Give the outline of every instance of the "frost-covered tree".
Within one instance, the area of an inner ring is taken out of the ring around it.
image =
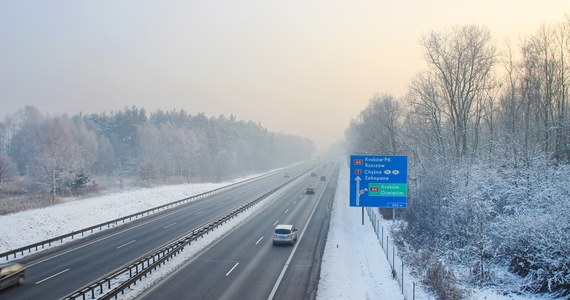
[[[15,165],[10,158],[6,155],[2,153],[0,153],[0,191],[2,190],[4,183],[8,182],[9,181],[16,175],[17,175],[17,171]]]
[[[418,94],[426,99],[419,99],[419,103],[428,104],[433,111],[433,106],[439,104],[443,114],[439,116],[450,127],[453,140],[455,157],[462,157],[478,150],[478,143],[479,125],[482,117],[484,101],[488,90],[492,88],[491,72],[495,62],[495,48],[491,41],[491,35],[487,29],[476,26],[454,27],[450,32],[439,33],[435,31],[421,39],[421,44],[425,51],[425,57],[428,64],[428,70],[424,78],[420,79],[416,88]],[[431,111],[432,117],[440,113]]]
[[[370,101],[368,105],[360,114],[357,119],[352,121],[350,126],[347,130],[346,135],[350,140],[350,144],[354,146],[356,151],[362,153],[381,153],[395,155],[401,152],[400,135],[401,121],[403,112],[399,103],[392,95],[375,95]]]

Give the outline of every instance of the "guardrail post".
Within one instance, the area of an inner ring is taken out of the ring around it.
[[[402,269],[401,273],[402,283],[402,294],[404,294],[404,263],[402,259]]]
[[[387,245],[386,248],[386,255],[389,262],[389,236],[386,236]]]
[[[396,262],[395,257],[396,259],[396,253],[394,251],[394,246],[392,246],[392,271],[393,269],[395,274],[396,272]]]
[[[377,219],[377,227],[379,231],[380,228],[379,219]]]
[[[383,225],[381,229],[382,235],[381,244],[383,249],[384,249],[383,242],[384,238],[384,234]]]

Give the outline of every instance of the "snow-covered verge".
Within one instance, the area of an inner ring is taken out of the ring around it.
[[[396,281],[392,279],[390,267],[376,237],[367,215],[365,218],[365,225],[362,225],[361,208],[349,208],[349,173],[345,163],[341,168],[333,208],[328,236],[322,261],[320,279],[317,294],[317,300],[324,299],[404,299],[400,287]]]

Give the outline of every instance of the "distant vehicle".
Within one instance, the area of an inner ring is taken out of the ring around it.
[[[19,263],[10,262],[8,263],[0,264],[0,290],[1,290],[13,285],[22,285],[25,280],[25,268]]]
[[[311,174],[311,177],[315,177],[318,175],[314,172],[311,172],[310,176]]]
[[[320,179],[322,181],[326,181],[326,176],[321,176]]]
[[[306,187],[305,194],[315,194],[314,189],[312,187],[308,187],[307,189]]]
[[[276,226],[276,227],[273,234],[273,245],[282,244],[289,244],[293,245],[297,239],[297,234],[298,230],[297,229],[294,225],[280,224]]]
[[[290,176],[288,173],[284,173],[284,178],[289,178]]]

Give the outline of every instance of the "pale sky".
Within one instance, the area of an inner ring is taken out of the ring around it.
[[[422,51],[418,43],[422,35],[456,26],[475,24],[488,27],[500,49],[507,38],[517,45],[521,38],[535,32],[541,24],[562,22],[570,11],[570,0],[517,1],[513,0],[405,0],[401,1],[371,0],[305,0],[301,1],[243,0],[238,1],[142,0],[0,0],[0,119],[29,104],[50,115],[117,111],[127,106],[144,107],[147,111],[183,109],[192,114],[203,112],[210,116],[234,114],[238,119],[259,122],[268,130],[310,137],[321,150],[343,137],[345,129],[376,93],[403,96],[412,77],[425,68]]]

